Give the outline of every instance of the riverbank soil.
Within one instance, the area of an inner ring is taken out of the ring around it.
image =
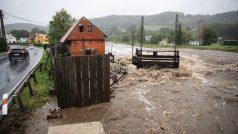
[[[25,133],[29,134],[34,133],[42,134],[47,132],[49,126],[97,121],[101,121],[103,125],[105,132],[109,134],[142,134],[165,133],[197,133],[208,134],[215,133],[238,134],[238,53],[233,53],[203,50],[180,49],[180,69],[157,69],[154,67],[147,69],[138,69],[130,62],[130,53],[122,55],[116,55],[116,57],[120,57],[127,66],[129,71],[128,75],[116,85],[113,89],[112,97],[110,102],[81,108],[69,108],[61,110],[64,118],[48,120],[46,119],[47,111],[51,108],[57,106],[55,101],[52,101],[34,113],[32,119],[27,121],[27,125]]]

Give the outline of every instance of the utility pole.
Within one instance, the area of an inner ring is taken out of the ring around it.
[[[144,16],[142,16],[141,19],[141,39],[140,42],[141,40],[140,45],[141,54],[142,54],[142,50],[144,38]]]
[[[178,43],[178,14],[176,14],[175,27],[175,41],[174,48],[176,51],[176,46]]]
[[[5,40],[6,38],[4,26],[3,19],[3,13],[1,9],[0,11],[0,16],[1,30],[1,38],[2,36]]]
[[[134,50],[133,52],[134,48],[134,30],[132,33],[132,58],[133,60],[133,56]]]
[[[178,26],[178,44],[176,45],[181,45],[182,41],[181,43],[181,35],[182,37],[181,32],[182,29],[181,28],[181,23],[179,23]]]
[[[4,29],[3,16],[4,18],[2,10],[0,10],[0,20],[1,26],[0,24],[1,28],[1,29],[0,33],[1,32],[0,36],[4,39],[6,40],[5,29]],[[7,44],[5,44],[4,49],[6,52],[7,50]]]

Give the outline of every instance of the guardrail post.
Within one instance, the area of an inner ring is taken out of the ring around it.
[[[34,72],[32,75],[31,73],[31,77],[33,77],[35,83],[37,83],[36,77]]]
[[[40,73],[42,70],[42,63],[40,63]]]
[[[30,81],[26,82],[26,83],[29,89],[30,95],[33,96],[33,92]]]
[[[14,102],[15,101],[18,105],[22,110],[24,108],[22,100],[20,95],[13,95]]]

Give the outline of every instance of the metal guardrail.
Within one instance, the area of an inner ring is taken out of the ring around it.
[[[20,96],[24,88],[27,84],[29,84],[29,82],[30,78],[35,77],[35,73],[38,68],[40,65],[41,64],[40,61],[43,55],[43,52],[42,52],[39,59],[35,64],[30,70],[27,74],[25,74],[22,78],[8,93],[8,111],[14,103],[12,102],[16,100],[19,105],[23,105],[22,104]],[[1,99],[0,106],[0,121],[2,117],[2,101]],[[32,95],[33,95],[31,87],[29,87],[30,93]],[[31,85],[27,85],[29,86]]]

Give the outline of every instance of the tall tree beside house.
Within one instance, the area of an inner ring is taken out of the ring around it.
[[[71,25],[75,20],[76,19],[72,17],[65,9],[61,9],[60,11],[56,12],[57,13],[53,16],[51,21],[50,22],[49,27],[49,31],[48,35],[49,39],[49,42],[54,43],[56,41],[58,42],[63,36],[67,31]]]

